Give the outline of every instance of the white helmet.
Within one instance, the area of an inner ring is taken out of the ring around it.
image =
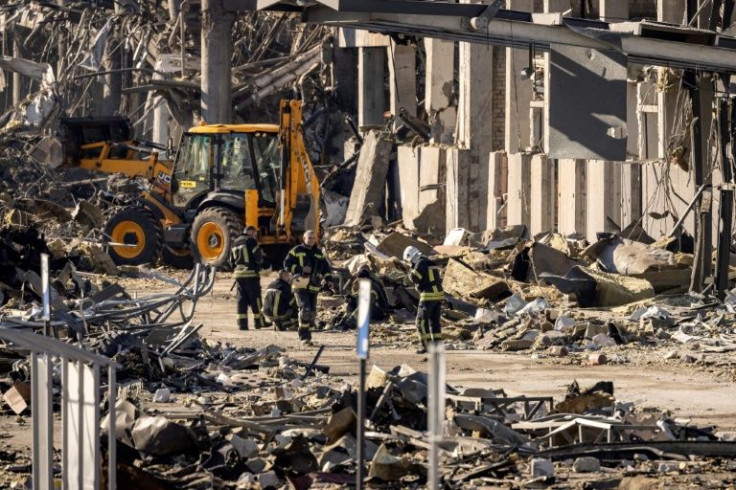
[[[403,257],[404,261],[408,262],[412,262],[415,257],[419,255],[420,255],[420,251],[415,247],[413,246],[409,246],[407,247],[406,247],[403,253]]]

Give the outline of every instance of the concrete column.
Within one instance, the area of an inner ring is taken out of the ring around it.
[[[397,147],[397,154],[398,170],[400,186],[400,198],[403,224],[408,229],[414,229],[414,219],[420,214],[419,201],[420,149],[409,145],[401,145]]]
[[[595,241],[597,232],[619,232],[621,220],[620,205],[621,201],[620,194],[620,172],[619,163],[598,161],[587,161],[586,177],[587,189],[586,237],[591,243]]]
[[[152,101],[155,107],[153,111],[152,141],[161,144],[167,144],[169,137],[169,114],[168,105],[164,97],[155,94]],[[160,79],[165,78],[159,73],[155,73],[152,78],[155,79]],[[157,67],[160,65],[157,62]]]
[[[111,116],[118,112],[120,108],[122,93],[122,85],[121,72],[109,73],[102,77],[103,82],[100,115],[105,116]],[[115,37],[113,33],[117,29],[113,28],[110,34],[105,45],[102,63],[102,69],[105,71],[113,71],[121,69],[121,51],[124,47],[115,43]]]
[[[487,210],[486,228],[490,230],[506,227],[506,209],[503,205],[504,199],[508,191],[508,161],[506,152],[491,152],[489,159],[489,173],[488,188],[489,198]]]
[[[628,20],[629,16],[629,6],[628,1],[620,0],[600,0],[600,18],[607,22],[620,22]]]
[[[542,123],[543,129],[542,140],[543,152],[547,153],[549,150],[549,98],[550,76],[550,53],[544,53],[544,101]],[[563,12],[571,8],[569,0],[544,0],[543,7],[545,13],[552,13]]]
[[[524,150],[530,142],[530,102],[532,98],[532,82],[530,78],[525,80],[521,80],[521,71],[529,65],[529,53],[527,49],[520,49],[506,48],[506,87],[505,96],[506,100],[505,123],[505,148],[508,153],[516,153]],[[507,0],[507,8],[510,9],[529,12],[533,12],[533,0]]]
[[[477,196],[473,196],[469,191],[471,187],[473,162],[471,150],[451,148],[446,151],[445,196],[446,196],[446,230],[461,227],[474,232],[483,231],[480,227],[478,221],[478,213]],[[485,222],[485,212],[483,216]]]
[[[518,153],[508,155],[508,183],[507,206],[507,226],[522,224],[530,226],[530,205],[531,183],[531,155]]]
[[[454,42],[429,38],[425,38],[426,66],[425,97],[425,109],[432,127],[432,142],[449,144],[453,142],[456,123],[457,109],[453,104],[454,54]]]
[[[358,54],[358,121],[359,127],[371,125],[383,125],[386,106],[384,89],[386,58],[386,49],[381,47],[360,47]]]
[[[180,12],[181,0],[168,0],[168,4],[169,18],[171,22],[175,22]]]
[[[677,24],[683,24],[686,17],[686,10],[687,0],[657,0],[657,17],[659,21]]]
[[[333,69],[335,80],[337,81],[336,94],[339,105],[349,113],[358,113],[357,103],[358,98],[357,85],[358,77],[357,73],[358,69],[358,49],[353,47],[333,47]]]
[[[208,124],[230,123],[232,118],[231,87],[232,29],[235,14],[224,11],[221,0],[202,0],[201,8],[202,13],[201,47],[202,99],[201,97],[202,117]]]
[[[560,159],[558,163],[558,213],[557,228],[560,233],[567,236],[576,234],[580,236],[586,236],[586,201],[587,197],[586,178],[586,160]]]
[[[543,0],[543,9],[544,13],[565,12],[571,8],[571,4],[570,0]]]
[[[12,72],[12,104],[17,105],[20,103],[23,97],[23,92],[22,88],[24,79],[18,72]],[[17,58],[22,58],[21,53],[19,36],[16,32],[12,36],[13,56]]]
[[[555,174],[556,160],[547,159],[545,155],[540,154],[532,155],[531,164],[531,177],[530,218],[530,232],[532,236],[544,232],[554,231],[555,227],[556,192],[555,179]]]
[[[637,164],[620,164],[621,184],[621,218],[620,225],[622,230],[633,223],[638,222],[642,215],[642,197],[641,174],[641,166]]]
[[[419,146],[420,160],[420,172],[418,176],[419,186],[419,209],[422,210],[427,206],[435,202],[439,196],[439,188],[445,183],[440,179],[444,173],[444,169],[446,158],[446,151],[444,147],[436,146]]]
[[[472,206],[470,220],[474,226],[473,231],[485,231],[489,196],[488,181],[488,164],[493,141],[493,46],[485,44],[462,42],[459,45],[459,85],[458,122],[456,142],[459,147],[471,150],[470,157],[469,193],[465,199],[470,199]],[[462,0],[461,3],[482,3],[474,0]],[[489,198],[493,200],[502,196],[494,194]]]
[[[392,114],[397,117],[401,108],[405,108],[410,115],[417,116],[416,73],[416,47],[413,45],[398,45],[392,40],[390,45],[387,49],[390,87],[390,109]]]

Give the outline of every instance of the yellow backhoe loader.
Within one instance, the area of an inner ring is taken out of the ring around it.
[[[65,164],[110,173],[119,173],[146,179],[150,184],[134,205],[124,208],[110,218],[105,228],[109,243],[109,254],[117,264],[155,263],[162,254],[165,261],[174,265],[183,265],[193,258],[207,265],[222,267],[227,265],[233,240],[248,225],[258,228],[263,246],[284,248],[296,242],[304,229],[319,231],[319,185],[303,141],[301,101],[285,100],[281,102],[279,124],[225,124],[197,126],[184,133],[174,159],[158,160],[163,148],[128,139],[131,132],[120,119],[69,119],[62,121],[62,141]]]

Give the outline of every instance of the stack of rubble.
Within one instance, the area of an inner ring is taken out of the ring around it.
[[[706,362],[705,357],[736,351],[736,337],[728,326],[733,314],[734,295],[724,301],[687,293],[693,256],[674,250],[672,240],[646,243],[614,236],[606,237],[591,245],[552,233],[530,240],[523,226],[493,232],[480,237],[461,230],[452,230],[443,244],[434,246],[398,227],[367,225],[362,233],[355,228],[341,227],[327,231],[326,251],[337,262],[344,264],[343,273],[350,278],[363,265],[368,265],[380,281],[393,308],[391,319],[376,329],[376,335],[390,337],[392,342],[411,343],[414,339],[411,325],[417,299],[407,275],[408,267],[400,258],[404,248],[412,244],[444,268],[443,284],[448,300],[443,319],[443,331],[448,349],[473,349],[529,352],[533,357],[568,358],[569,362],[581,364],[626,363],[629,355],[638,356],[644,347],[660,345],[667,349],[666,360],[679,359],[685,363]],[[326,324],[335,311],[325,308]]]
[[[117,402],[118,486],[125,488],[143,485],[147,488],[279,488],[286,484],[300,489],[322,484],[354,485],[357,460],[356,419],[356,391],[340,378],[326,374],[327,369],[314,363],[308,365],[289,358],[280,347],[270,346],[257,351],[209,345],[194,337],[171,351],[161,369],[150,361],[122,365],[120,391],[126,398]],[[558,404],[552,397],[508,396],[503,390],[446,387],[447,413],[440,445],[441,477],[446,487],[475,488],[480,485],[543,484],[604,481],[621,483],[659,473],[686,475],[696,484],[699,473],[718,471],[718,457],[736,457],[736,443],[721,440],[714,429],[685,425],[668,415],[637,410],[634,404],[615,399],[612,382],[601,382],[584,390],[574,382]],[[428,375],[403,365],[386,372],[374,366],[367,380],[367,425],[365,453],[368,463],[368,481],[374,485],[426,486],[428,447],[427,421]],[[24,370],[18,364],[3,382],[16,379],[12,388],[4,390],[7,403],[28,394]],[[29,470],[23,454],[12,454],[15,463],[5,466],[0,477],[17,479]],[[120,342],[116,359],[137,350],[133,341]],[[28,415],[27,404],[18,414]],[[723,483],[735,483],[731,475]]]

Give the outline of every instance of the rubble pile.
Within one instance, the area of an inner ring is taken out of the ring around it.
[[[647,243],[610,235],[591,245],[551,233],[530,240],[523,226],[487,233],[484,238],[461,230],[453,230],[442,245],[434,246],[401,228],[364,226],[362,233],[353,227],[337,227],[327,231],[325,248],[332,259],[343,264],[343,274],[349,278],[362,266],[368,266],[384,288],[392,308],[390,319],[375,329],[373,335],[402,345],[411,344],[417,297],[407,276],[408,266],[399,258],[405,246],[417,246],[437,264],[444,268],[443,287],[447,295],[447,307],[443,311],[443,333],[447,349],[473,349],[528,353],[535,358],[564,358],[564,362],[587,365],[624,363],[651,347],[667,349],[665,360],[724,365],[723,375],[731,380],[736,373],[726,356],[708,358],[736,350],[736,333],[732,328],[735,296],[731,295],[722,303],[714,297],[687,293],[693,258],[691,254],[671,250],[672,240]],[[330,299],[323,299],[325,325],[336,310]]]
[[[318,364],[319,352],[312,363],[297,362],[275,345],[257,350],[210,344],[194,335],[161,357],[148,336],[124,335],[90,344],[91,349],[120,361],[118,392],[122,394],[116,405],[118,485],[124,488],[279,488],[286,484],[296,488],[329,488],[354,484],[357,459],[355,387]],[[446,419],[440,444],[441,476],[446,487],[474,488],[480,485],[544,485],[596,481],[622,484],[633,479],[666,474],[697,485],[701,474],[732,470],[721,459],[736,456],[736,444],[727,441],[712,427],[696,427],[665,413],[637,409],[634,404],[615,398],[613,382],[600,382],[588,388],[572,383],[564,397],[510,396],[501,390],[446,386]],[[367,379],[367,425],[365,449],[369,484],[422,488],[427,484],[429,436],[427,432],[428,375],[404,365],[385,371],[374,365]],[[5,401],[24,418],[28,413],[28,371],[21,361],[2,380]],[[13,453],[0,473],[2,481],[19,483],[29,468],[26,455]],[[148,347],[150,353],[134,362],[124,361],[125,356],[139,356]],[[724,486],[735,483],[732,474],[721,481]],[[14,398],[24,401],[21,407],[11,403]]]
[[[48,241],[59,240],[68,255],[77,256],[90,246],[109,242],[103,231],[106,222],[121,206],[130,205],[149,184],[143,177],[133,180],[71,168],[57,167],[63,158],[64,165],[73,165],[68,156],[61,118],[121,115],[129,119],[136,141],[153,140],[152,111],[165,100],[171,128],[168,141],[158,141],[162,159],[173,158],[178,133],[200,122],[200,40],[202,28],[198,3],[165,10],[154,2],[74,2],[61,4],[17,2],[0,7],[0,29],[7,34],[12,48],[0,60],[0,69],[22,76],[22,99],[14,100],[4,75],[0,75],[0,89],[7,109],[0,117],[0,144],[5,149],[0,160],[0,215],[3,223],[23,228],[33,224]],[[344,113],[335,103],[333,81],[320,61],[322,48],[334,41],[324,26],[298,26],[298,16],[276,12],[238,13],[233,29],[233,86],[234,122],[274,122],[278,119],[280,99],[298,93],[305,106],[304,134],[306,147],[322,178],[337,164],[343,163],[343,142],[351,135],[343,123]],[[336,186],[331,195],[342,203],[350,193],[350,187]],[[339,169],[342,175],[354,175],[354,168]],[[333,218],[337,223],[344,214],[344,208]]]

